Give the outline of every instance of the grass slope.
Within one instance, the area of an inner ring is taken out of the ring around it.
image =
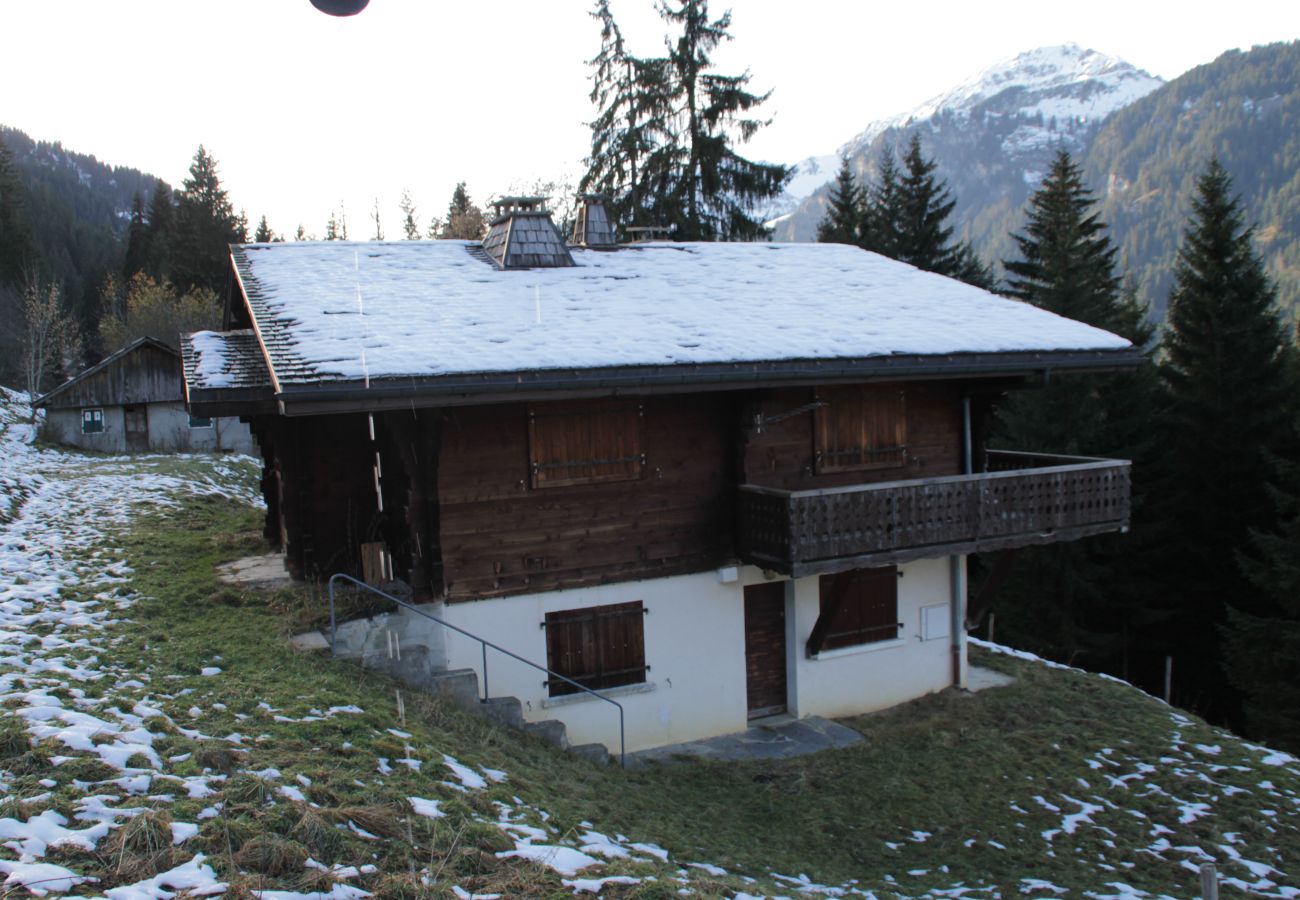
[[[1254,747],[1123,685],[1103,678],[976,649],[975,662],[1015,675],[1016,684],[973,696],[947,692],[877,715],[847,721],[867,738],[856,748],[788,761],[739,764],[683,763],[630,773],[593,766],[438,703],[406,695],[407,720],[396,720],[394,684],[341,663],[289,651],[287,635],[323,611],[310,593],[246,594],[216,582],[214,563],[260,551],[258,513],[221,496],[185,498],[178,507],[139,512],[132,526],[107,537],[94,553],[128,560],[135,601],[95,649],[107,678],[81,683],[64,695],[125,709],[145,702],[165,715],[147,719],[163,769],[150,787],[132,793],[103,761],[48,740],[30,749],[12,716],[0,719],[0,762],[9,796],[0,812],[0,833],[46,809],[71,819],[91,795],[147,809],[89,848],[51,845],[43,859],[100,880],[75,889],[90,894],[142,881],[202,854],[233,897],[268,888],[349,897],[360,888],[382,897],[457,896],[484,891],[511,896],[563,896],[587,886],[616,897],[785,895],[944,896],[1195,896],[1199,863],[1213,859],[1224,877],[1223,896],[1298,896],[1300,767],[1293,758]],[[601,865],[586,867],[586,884],[544,865],[498,856],[531,835],[537,843],[601,852],[591,830],[611,835]],[[413,814],[412,796],[437,801],[441,818]],[[198,833],[178,845],[170,841],[175,823],[195,823]],[[471,769],[467,781],[443,755]],[[165,463],[179,473],[195,462]]]

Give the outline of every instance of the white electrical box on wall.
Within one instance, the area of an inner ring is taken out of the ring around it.
[[[946,638],[950,635],[949,610],[947,603],[921,607],[921,640],[930,640]]]

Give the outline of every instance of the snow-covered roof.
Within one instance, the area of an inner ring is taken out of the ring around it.
[[[397,242],[300,242],[248,245],[233,249],[237,272],[279,390],[306,385],[499,373],[890,357],[1126,350],[1128,342],[1108,332],[849,246],[826,244],[713,243],[650,243],[606,251],[573,249],[574,268],[497,271],[472,241],[401,241]]]
[[[270,387],[271,381],[254,331],[247,329],[225,332],[202,331],[183,335],[181,347],[186,381],[192,389],[213,390]]]

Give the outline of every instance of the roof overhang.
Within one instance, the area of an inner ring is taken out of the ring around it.
[[[626,394],[682,393],[851,382],[953,379],[1042,379],[1069,372],[1111,372],[1131,369],[1143,361],[1141,350],[1130,348],[1105,350],[897,355],[851,359],[826,359],[497,372],[284,385],[274,396],[282,415],[293,416],[430,407],[471,405]]]

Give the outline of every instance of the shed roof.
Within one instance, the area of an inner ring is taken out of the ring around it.
[[[614,252],[573,249],[573,268],[499,271],[474,253],[477,243],[457,241],[309,242],[251,245],[233,248],[234,265],[278,389],[397,379],[651,366],[663,367],[990,354],[1133,354],[1131,344],[1113,334],[857,248],[830,244],[656,243],[623,247]]]

